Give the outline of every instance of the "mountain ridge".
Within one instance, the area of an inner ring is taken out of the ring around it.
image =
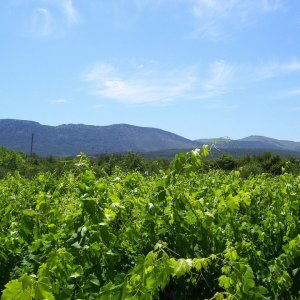
[[[208,141],[211,140],[211,142],[217,141],[217,147],[221,149],[259,149],[280,150],[300,152],[300,142],[291,141],[287,140],[280,140],[263,136],[257,135],[253,135],[240,139],[233,140],[221,138],[219,139],[205,139]],[[200,145],[206,140],[204,139],[198,139],[194,140]]]
[[[0,122],[0,145],[13,150],[22,151],[26,153],[30,152],[31,135],[34,134],[33,151],[37,154],[43,156],[53,155],[54,156],[73,156],[81,152],[91,155],[96,154],[118,152],[142,152],[172,149],[188,149],[196,147],[196,143],[178,135],[160,129],[148,127],[143,127],[126,124],[117,124],[102,126],[79,124],[64,124],[56,126],[44,125],[33,121],[9,119],[2,119]]]
[[[300,142],[296,142],[287,140],[279,140],[272,138],[256,135],[252,135],[241,139],[233,140],[226,138],[203,139],[191,140],[171,132],[156,128],[139,126],[122,123],[102,126],[81,124],[63,124],[55,126],[41,124],[35,121],[11,119],[0,119],[0,145],[10,149],[24,152],[30,154],[31,137],[34,133],[33,153],[43,156],[73,156],[81,152],[91,155],[95,155],[103,153],[132,152],[146,153],[176,149],[184,151],[216,142],[216,147],[224,151],[252,152],[259,150],[274,151],[290,151],[291,154],[300,153]]]

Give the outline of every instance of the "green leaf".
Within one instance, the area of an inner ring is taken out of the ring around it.
[[[51,286],[48,282],[48,280],[44,280],[47,282],[40,281],[39,279],[39,282],[37,282],[35,290],[35,300],[55,300],[55,298],[51,291]]]
[[[247,268],[247,269],[243,276],[244,285],[244,289],[246,292],[252,289],[255,285],[254,276],[251,268]]]
[[[224,275],[221,275],[219,278],[219,284],[220,286],[226,288],[224,289],[228,289],[231,285],[231,279],[228,277]]]
[[[70,277],[71,278],[75,278],[75,279],[81,276],[82,275],[77,272],[75,272],[71,274]]]
[[[30,216],[34,216],[35,215],[35,211],[30,209],[26,209],[28,210],[23,210],[22,213],[23,215]]]
[[[33,299],[32,295],[32,291],[31,288],[26,288],[28,289],[23,290],[23,286],[21,281],[17,280],[12,280],[5,285],[6,289],[3,292],[1,300],[29,300]]]
[[[296,276],[300,269],[300,268],[296,268],[292,270],[292,275],[295,276]]]
[[[173,259],[170,259],[171,266],[173,269],[173,276],[176,276],[178,278],[182,276],[188,272],[190,271],[190,266],[185,259],[181,259],[177,260]]]
[[[100,286],[100,283],[98,279],[96,278],[92,279],[91,278],[90,282],[97,286]]]
[[[238,255],[236,250],[234,249],[226,249],[225,252],[226,252],[224,256],[227,259],[232,262],[236,261],[238,259]]]
[[[153,274],[150,274],[150,275],[146,277],[146,287],[148,291],[152,291],[156,286],[160,284],[160,282],[157,282],[157,278],[155,274],[151,273]]]
[[[77,249],[81,249],[82,248],[78,242],[77,240],[76,242],[71,245],[73,247]]]

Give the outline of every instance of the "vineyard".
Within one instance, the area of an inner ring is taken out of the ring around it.
[[[177,154],[169,170],[149,175],[138,172],[124,172],[116,168],[112,175],[96,176],[87,157],[80,155],[73,168],[60,175],[48,172],[43,172],[30,179],[18,174],[7,175],[0,182],[0,287],[2,300],[57,299],[137,300],[164,299],[192,300],[197,299],[300,299],[300,177],[287,173],[276,176],[262,174],[243,178],[238,170],[227,172],[221,170],[203,171],[203,162],[209,151],[207,147],[184,154]]]

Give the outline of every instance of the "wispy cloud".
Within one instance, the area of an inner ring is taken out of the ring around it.
[[[209,71],[205,78],[200,74],[196,67],[187,67],[164,71],[146,67],[135,69],[131,73],[126,75],[119,70],[115,66],[108,64],[98,64],[87,70],[82,76],[83,81],[89,84],[88,86],[93,95],[97,96],[103,99],[109,99],[128,104],[163,103],[167,103],[178,100],[203,99],[212,98],[225,93],[229,91],[228,86],[233,73],[233,68],[228,64],[223,61],[218,61],[213,63],[208,67]]]
[[[53,99],[49,101],[50,103],[55,104],[64,104],[69,103],[68,99],[63,98],[59,98],[57,99]]]
[[[72,0],[64,0],[66,1],[62,1],[61,4],[63,8],[66,15],[68,24],[71,25],[77,23],[78,19],[78,14],[73,5]]]
[[[223,60],[221,60],[212,63],[209,68],[210,70],[210,78],[202,84],[202,89],[204,93],[199,97],[205,98],[209,98],[217,96],[222,94],[226,94],[229,90],[229,85],[231,80],[232,80],[235,70],[235,68],[231,65],[227,63]]]
[[[37,7],[33,10],[31,17],[29,33],[34,36],[38,37],[57,36],[61,36],[65,34],[68,29],[79,21],[79,15],[77,11],[74,7],[72,0],[36,0],[35,2]],[[26,1],[22,1],[17,4],[21,6],[26,5]]]
[[[184,95],[192,90],[196,79],[192,71],[187,69],[185,70],[175,70],[167,72],[167,74],[161,76],[154,71],[146,72],[135,72],[127,76],[121,75],[115,67],[105,64],[99,64],[86,72],[83,77],[84,81],[92,84],[92,88],[93,94],[105,99],[112,99],[124,103],[133,104],[150,103],[157,102],[157,103],[173,101],[179,97]]]
[[[44,8],[37,8],[34,13],[32,20],[31,28],[30,32],[35,35],[38,36],[43,37],[47,36],[51,33],[52,27],[52,18],[50,13],[48,9]]]
[[[236,104],[230,104],[223,100],[219,100],[219,99],[217,100],[213,100],[207,101],[204,105],[205,108],[211,110],[220,110],[223,112],[232,112],[238,110],[240,106]]]
[[[289,90],[284,92],[283,95],[285,97],[291,97],[300,96],[300,88],[296,89]]]
[[[135,5],[138,9],[144,9],[148,7],[155,8],[159,7],[164,2],[170,1],[168,0],[133,0],[133,1]]]
[[[259,18],[260,15],[277,11],[282,7],[282,0],[242,0],[244,1],[236,0],[194,0],[192,6],[193,15],[197,18],[197,28],[193,34],[195,35],[217,39],[226,34],[226,29],[238,28],[239,29]]]
[[[179,67],[171,69],[166,68],[159,63],[152,64],[144,62],[141,64],[134,62],[131,67],[125,64],[121,68],[119,64],[107,64],[103,63],[97,64],[89,68],[82,74],[81,78],[86,84],[88,91],[92,94],[104,100],[111,100],[128,104],[146,104],[144,103],[167,104],[175,101],[198,100],[203,100],[207,99],[206,103],[210,107],[226,108],[227,104],[225,102],[220,104],[220,100],[228,94],[240,91],[244,93],[249,89],[260,89],[264,82],[268,82],[282,77],[294,76],[300,72],[300,61],[296,58],[287,61],[274,61],[258,64],[244,65],[232,64],[224,60],[218,60],[202,66],[197,65],[186,67]],[[282,92],[277,89],[276,94],[280,97],[291,97],[300,95],[300,89],[295,89]]]
[[[294,59],[288,62],[272,62],[265,64],[257,69],[257,79],[261,80],[264,79],[270,79],[276,77],[285,75],[297,72],[300,72],[300,60],[298,59]]]

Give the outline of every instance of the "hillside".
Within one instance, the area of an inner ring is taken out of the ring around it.
[[[186,149],[196,147],[196,143],[172,133],[158,129],[121,124],[106,126],[95,126],[79,124],[73,124],[54,126],[43,125],[36,122],[19,120],[5,119],[0,121],[0,145],[11,149],[28,153],[30,152],[31,136],[34,134],[33,152],[42,156],[54,155],[52,156],[73,156],[81,152],[88,154],[93,154],[134,151],[135,152],[144,152],[171,149]]]
[[[217,148],[224,150],[228,150],[230,153],[233,150],[238,150],[238,152],[244,151],[244,149],[246,153],[247,151],[251,153],[259,151],[259,152],[264,151],[271,151],[277,153],[289,153],[294,154],[300,152],[300,142],[297,142],[285,140],[279,140],[267,137],[253,135],[248,137],[236,140],[224,139],[199,139],[195,141],[200,147],[204,142],[209,144],[217,141]]]
[[[238,140],[232,140],[223,138],[217,139],[200,139],[193,141],[172,133],[160,129],[122,124],[118,124],[106,126],[96,126],[80,124],[67,124],[56,126],[50,126],[31,121],[7,119],[2,119],[0,122],[0,145],[10,149],[30,153],[31,139],[32,134],[34,134],[33,152],[41,156],[48,156],[50,155],[59,157],[72,156],[76,155],[81,152],[91,155],[108,153],[129,152],[138,152],[150,158],[163,157],[173,157],[175,153],[200,147],[204,144],[209,144],[216,143],[217,150],[213,151],[214,155],[228,153],[238,157],[247,154],[257,154],[268,151],[285,156],[291,155],[296,156],[300,155],[300,142],[296,142],[284,140],[279,140],[261,136],[254,135]]]

